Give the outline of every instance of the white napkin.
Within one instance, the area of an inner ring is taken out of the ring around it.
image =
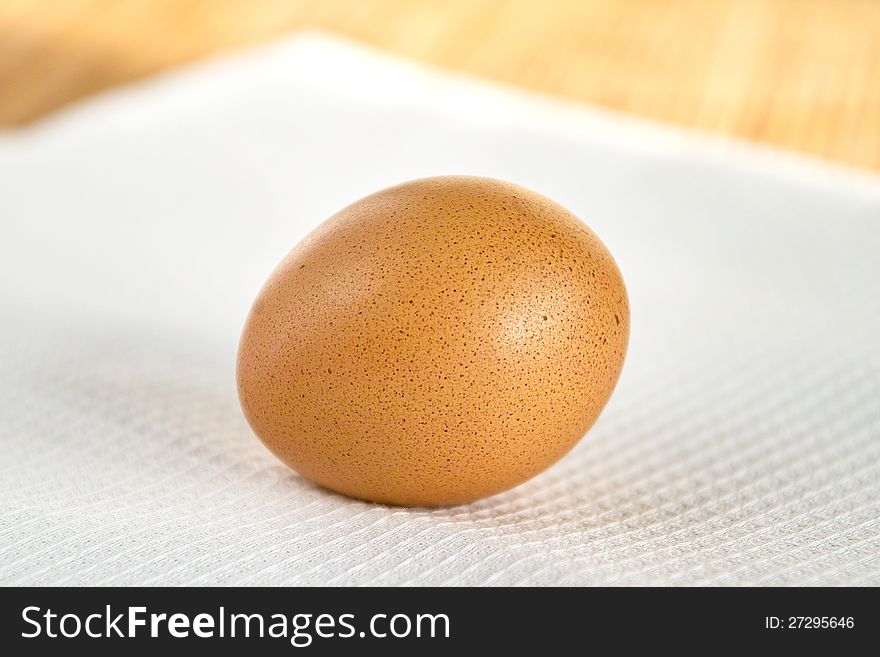
[[[880,182],[877,178],[747,146],[689,134],[431,71],[330,38],[311,35],[218,59],[87,102],[33,128],[0,136],[0,584],[880,584]],[[242,321],[258,288],[285,253],[321,220],[364,194],[407,179],[454,172],[510,179],[551,197],[581,216],[614,252],[630,290],[633,339],[621,383],[595,428],[563,462],[520,488],[473,505],[436,510],[390,508],[353,501],[317,488],[276,461],[251,433],[239,410],[234,387],[234,358]]]

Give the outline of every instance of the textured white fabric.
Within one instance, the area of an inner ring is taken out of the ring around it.
[[[0,135],[0,584],[880,584],[880,182],[871,176],[576,107],[430,71],[324,37],[307,36],[204,64],[88,102],[30,130]],[[251,301],[270,270],[313,226],[350,201],[394,182],[444,173],[488,175],[519,182],[563,203],[592,226],[615,254],[632,294],[632,342],[621,383],[595,428],[565,460],[517,490],[472,505],[438,510],[394,509],[353,501],[316,488],[277,462],[250,432],[236,402],[233,366],[239,331]]]

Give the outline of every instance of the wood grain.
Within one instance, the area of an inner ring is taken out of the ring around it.
[[[873,0],[461,0],[0,0],[0,128],[24,125],[86,95],[216,52],[236,48],[299,30],[317,28],[336,32],[418,60],[539,91],[699,129],[772,144],[880,172],[880,2]]]

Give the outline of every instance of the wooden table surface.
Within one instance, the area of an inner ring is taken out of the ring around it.
[[[559,96],[584,101],[672,123],[764,142],[880,172],[880,0],[187,0],[0,0],[0,128],[23,125],[85,95],[219,51],[236,48],[302,29],[319,28],[340,33],[419,60]]]

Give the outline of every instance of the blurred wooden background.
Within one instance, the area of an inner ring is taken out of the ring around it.
[[[433,64],[559,96],[579,100],[682,125],[768,143],[880,172],[880,0],[11,0],[0,0],[0,127],[19,126],[47,114],[80,97],[218,51],[235,48],[306,28],[323,28]]]

